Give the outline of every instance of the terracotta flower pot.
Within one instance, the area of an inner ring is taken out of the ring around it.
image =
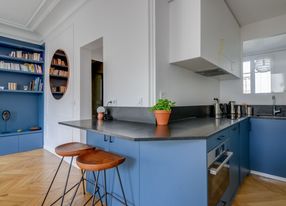
[[[154,113],[156,119],[157,125],[162,125],[160,126],[167,125],[168,125],[169,120],[171,112],[172,111],[159,110],[155,110]]]
[[[99,112],[97,116],[98,121],[99,120],[103,120],[104,116],[104,113],[103,112]]]

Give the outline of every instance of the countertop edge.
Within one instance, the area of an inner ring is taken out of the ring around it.
[[[208,134],[209,135],[197,136],[191,136],[169,137],[159,137],[161,138],[155,137],[136,137],[136,138],[129,136],[118,134],[112,132],[96,130],[97,129],[83,127],[75,125],[72,125],[68,123],[69,121],[66,122],[59,122],[60,126],[61,125],[67,126],[83,130],[94,132],[96,132],[100,134],[112,136],[128,140],[133,141],[172,141],[181,140],[179,141],[186,140],[206,140],[210,137],[229,128],[230,127],[245,120],[251,118],[249,117],[243,117],[239,119],[238,119],[232,124],[228,125],[225,127]],[[85,120],[76,120],[79,121],[92,121],[92,119],[87,119]],[[70,122],[74,122],[72,121],[70,121]]]

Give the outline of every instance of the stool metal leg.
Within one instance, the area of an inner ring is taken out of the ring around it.
[[[120,175],[118,167],[116,167],[116,170],[118,177],[121,189],[125,204],[125,206],[127,206],[127,202],[123,187]]]
[[[97,203],[99,201],[100,201],[101,205],[102,206],[103,206],[102,198],[100,192],[100,188],[98,187],[98,183],[100,171],[98,171],[97,176],[96,178],[96,176],[94,170],[93,173],[92,171],[95,183],[93,197],[92,201],[92,205],[96,205],[94,204]],[[97,192],[99,196],[99,199],[100,200],[95,201],[95,196]]]
[[[86,194],[85,185],[84,181],[82,182],[83,190],[83,194],[85,195]],[[84,174],[83,170],[81,170],[82,176],[84,176]]]
[[[60,162],[58,166],[54,176],[51,182],[47,192],[43,201],[41,205],[42,206],[43,206],[49,193],[52,186],[56,177],[61,166],[63,161],[64,157],[62,157]]]
[[[72,157],[70,163],[68,173],[66,180],[65,186],[62,199],[61,204],[61,206],[63,206],[64,200],[64,199],[66,192],[67,187],[69,178],[72,165],[73,159],[75,157]]]
[[[82,171],[82,175],[80,181],[79,181],[74,194],[71,201],[70,206],[71,206],[74,200],[76,195],[82,181],[84,184],[84,177],[85,171],[81,170]]]
[[[107,197],[108,196],[106,184],[106,170],[104,170],[104,189],[105,195],[104,193],[105,201],[105,205],[108,206],[108,202]]]

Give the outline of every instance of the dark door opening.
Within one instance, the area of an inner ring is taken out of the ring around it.
[[[92,60],[91,64],[92,74],[92,116],[95,117],[97,116],[97,111],[96,111],[99,106],[103,106],[103,62]]]

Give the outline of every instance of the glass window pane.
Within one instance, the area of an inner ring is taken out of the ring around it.
[[[270,71],[268,72],[256,72],[255,75],[255,93],[270,93],[271,91],[271,73]]]
[[[250,76],[251,78],[250,74],[243,74],[243,93],[246,94],[250,94],[251,92],[251,81]]]
[[[251,92],[251,63],[250,61],[247,61],[243,62],[243,93],[246,94],[250,94]]]
[[[243,73],[250,73],[251,72],[250,61],[247,61],[243,62]]]

